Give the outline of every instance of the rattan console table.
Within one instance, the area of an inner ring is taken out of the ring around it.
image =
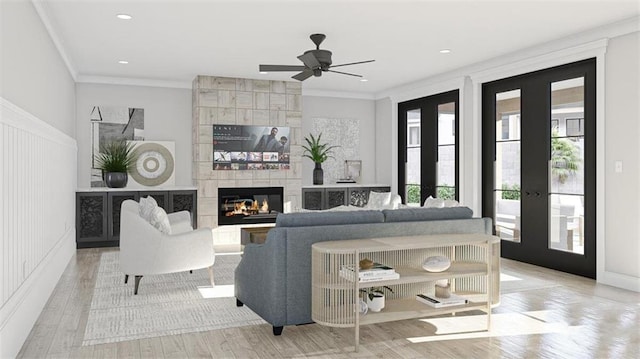
[[[312,318],[316,323],[334,327],[355,327],[355,351],[359,350],[359,326],[364,325],[480,309],[487,312],[487,331],[491,324],[491,305],[497,304],[499,295],[499,237],[483,234],[442,234],[438,235],[404,236],[380,238],[318,242],[312,245]],[[358,283],[340,275],[340,269],[347,265],[356,268],[356,279],[359,271],[357,263],[365,257],[392,267],[400,274],[400,279]],[[416,300],[415,296],[422,293],[434,294],[435,282],[444,279],[449,280],[453,292],[468,299],[468,304],[439,308],[434,308]],[[380,312],[360,315],[361,289],[386,286],[393,288],[393,293],[387,293],[385,308]],[[443,255],[449,257],[452,263],[448,270],[437,273],[428,272],[422,269],[422,263],[428,256]]]

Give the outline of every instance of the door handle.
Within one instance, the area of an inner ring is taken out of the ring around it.
[[[530,192],[526,191],[525,190],[525,195],[528,196],[532,195],[531,194]]]
[[[535,193],[536,197],[540,197],[541,195],[541,193],[536,191]]]

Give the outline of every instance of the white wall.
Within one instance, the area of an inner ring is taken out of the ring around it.
[[[175,141],[175,170],[176,186],[192,186],[192,125],[191,121],[192,109],[191,89],[185,89],[103,84],[78,83],[76,87],[78,150],[78,170],[77,179],[79,188],[90,187],[91,143],[91,136],[89,116],[92,107],[96,105],[105,106],[144,108],[145,132],[145,140],[166,141]]]
[[[614,38],[609,41],[606,57],[606,82],[605,86],[606,102],[605,130],[606,152],[605,158],[606,194],[605,210],[606,222],[606,240],[604,248],[604,269],[609,280],[622,285],[626,283],[631,284],[635,282],[636,290],[640,291],[640,147],[640,134],[640,33],[636,33]],[[615,161],[622,161],[623,173],[615,173]]]
[[[639,36],[637,19],[610,27],[589,32],[474,65],[377,94],[378,102],[391,98],[391,106],[377,106],[383,113],[376,113],[379,129],[376,140],[381,151],[393,154],[392,171],[397,171],[397,104],[404,101],[456,89],[461,90],[461,133],[463,141],[461,152],[461,202],[470,207],[478,214],[481,209],[481,141],[480,90],[482,82],[493,80],[591,57],[598,56],[598,80],[600,84],[597,97],[599,131],[598,147],[597,181],[598,186],[599,209],[597,223],[597,278],[598,282],[640,292],[640,192],[637,187],[640,182],[640,148],[638,143],[640,110]],[[623,161],[623,173],[614,173],[615,161]],[[386,133],[396,133],[389,142]],[[606,55],[600,52],[603,45],[606,49]],[[378,167],[386,160],[379,158]],[[595,41],[609,37],[608,41]],[[504,77],[494,77],[501,72]]]
[[[362,162],[362,173],[360,183],[367,184],[379,183],[388,184],[376,178],[376,154],[378,144],[376,140],[376,124],[375,101],[366,99],[356,99],[305,95],[303,90],[302,136],[305,137],[312,133],[314,118],[343,119],[359,119],[360,131],[360,155]],[[314,166],[311,160],[304,158],[302,162],[302,185],[312,185],[312,173]],[[384,135],[382,141],[387,142],[388,138]],[[330,145],[343,145],[334,143]],[[300,140],[303,145],[305,140]]]
[[[75,138],[75,112],[73,105],[75,98],[75,83],[30,1],[0,1],[1,22],[0,41],[2,48],[0,52],[0,64],[1,68],[0,83],[0,96],[70,136]]]
[[[0,357],[5,358],[16,356],[75,251],[75,177],[76,167],[75,120],[75,83],[30,1],[1,1],[0,6],[0,59],[0,167],[2,171],[0,178],[0,232],[2,236],[2,262],[0,322]]]
[[[376,174],[375,181],[379,183],[388,184],[392,185],[392,192],[397,194],[397,167],[393,168],[393,164],[397,162],[397,152],[395,152],[395,159],[393,154],[385,145],[378,145],[375,147],[376,163]],[[376,126],[376,135],[386,134],[380,137],[390,137],[397,138],[397,133],[389,132],[385,114],[391,113],[392,107],[391,99],[387,98],[380,99],[375,102]]]

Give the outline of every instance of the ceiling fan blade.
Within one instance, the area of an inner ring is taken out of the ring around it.
[[[306,52],[302,55],[298,56],[298,59],[304,63],[306,67],[312,69],[320,67],[321,65],[320,63],[312,52]]]
[[[313,76],[313,71],[309,69],[305,69],[305,70],[291,77],[294,79],[301,81],[303,81],[308,78],[312,76]]]
[[[306,67],[301,65],[259,65],[259,71],[264,72],[268,72],[289,71],[302,71],[306,69]]]
[[[356,62],[342,64],[336,65],[331,65],[330,68],[343,66],[359,64],[374,62],[376,60],[368,60],[364,61]]]
[[[361,75],[359,75],[351,73],[344,72],[332,70],[328,70],[326,71],[331,72],[347,75],[357,77],[364,77]]]

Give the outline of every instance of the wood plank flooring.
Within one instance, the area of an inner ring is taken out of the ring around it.
[[[354,329],[329,328],[316,324],[285,327],[282,337],[273,336],[269,325],[249,326],[81,347],[101,253],[118,249],[80,249],[72,259],[21,350],[17,358],[308,358],[567,358],[640,358],[640,294],[599,284],[592,280],[505,259],[501,263],[505,279],[501,284],[501,304],[492,311],[492,332],[474,329],[474,319],[481,323],[482,312],[402,321],[363,326],[360,331],[360,352],[354,353]],[[448,332],[448,327],[468,329]]]

